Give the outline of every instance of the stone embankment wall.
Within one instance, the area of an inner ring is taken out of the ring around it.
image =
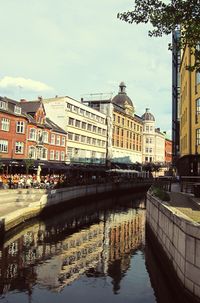
[[[60,207],[76,206],[79,199],[86,199],[93,196],[99,196],[105,194],[123,191],[124,192],[139,190],[147,190],[150,185],[148,181],[144,181],[140,183],[116,183],[97,184],[68,187],[60,189],[47,190],[31,189],[10,190],[4,191],[3,189],[0,193],[0,233],[3,233],[9,230],[23,222],[31,218],[39,215],[47,210],[52,209],[53,211]]]
[[[176,274],[184,287],[193,295],[200,300],[200,224],[195,223],[190,221],[175,210],[170,209],[167,203],[161,201],[149,193],[147,195],[147,223],[161,246],[165,252],[173,267]]]

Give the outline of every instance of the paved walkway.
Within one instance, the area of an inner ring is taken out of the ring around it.
[[[183,193],[180,192],[180,185],[177,183],[173,183],[171,188],[171,192],[170,195],[171,199],[168,203],[173,209],[177,209],[182,213],[188,217],[192,220],[198,223],[200,223],[200,198],[196,198],[193,194]]]

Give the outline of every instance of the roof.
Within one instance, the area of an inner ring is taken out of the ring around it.
[[[19,103],[21,108],[26,112],[29,113],[35,113],[39,107],[41,103],[41,101],[24,101]]]
[[[155,119],[154,115],[150,113],[150,109],[148,108],[146,108],[146,111],[141,117],[143,121],[155,121]]]
[[[126,86],[124,82],[121,82],[119,85],[119,93],[112,99],[112,103],[122,106],[124,109],[126,102],[129,106],[133,107],[133,104],[131,99],[127,96],[126,91]]]

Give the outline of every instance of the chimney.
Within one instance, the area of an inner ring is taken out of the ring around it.
[[[20,101],[21,103],[26,102],[28,101],[25,99],[20,99]]]
[[[42,101],[42,96],[38,96],[38,100],[41,101]]]
[[[81,98],[81,102],[83,102],[84,98],[82,96]]]

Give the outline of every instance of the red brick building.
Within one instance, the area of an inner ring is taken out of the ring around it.
[[[65,162],[66,156],[67,133],[62,129],[46,117],[45,111],[41,100],[34,102],[27,102],[23,100],[19,102],[6,98],[0,97],[0,157],[2,162],[31,158],[37,160],[47,161],[50,163],[58,163]]]
[[[165,163],[169,165],[170,164],[172,163],[172,141],[169,139],[165,138]]]

